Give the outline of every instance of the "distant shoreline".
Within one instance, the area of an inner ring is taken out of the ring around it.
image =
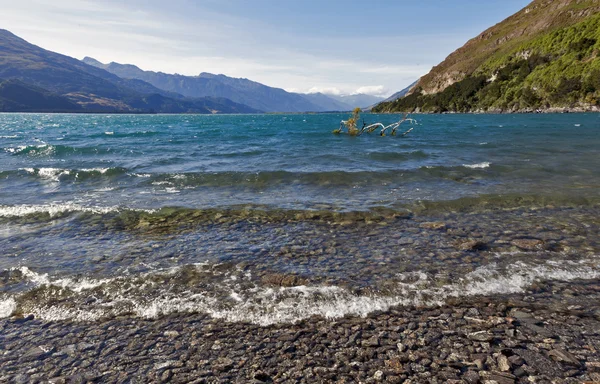
[[[58,114],[89,115],[170,115],[174,116],[179,115],[200,115],[204,116],[223,115],[310,115],[333,114],[347,114],[352,112],[350,111],[309,112],[273,112],[251,113],[179,113],[147,112],[123,111],[121,112],[81,111],[0,111],[0,114]],[[420,115],[456,115],[460,114],[477,115],[498,115],[521,114],[564,114],[571,113],[575,114],[588,113],[600,113],[600,107],[596,107],[591,109],[571,108],[553,108],[536,111],[532,110],[504,111],[505,110],[483,111],[457,112],[453,111],[437,112],[424,112],[420,111],[408,112],[401,111],[393,112],[378,112],[364,111],[365,114],[382,115],[394,115],[406,113]]]
[[[386,112],[378,112],[374,114],[400,114],[405,113],[416,114],[431,115],[454,114],[479,114],[483,115],[506,114],[559,114],[572,113],[576,114],[583,113],[600,113],[600,106],[596,106],[591,108],[571,107],[555,107],[543,109],[526,109],[513,111],[509,110],[503,110],[499,109],[484,111],[479,110],[466,112],[447,111],[441,112],[432,112],[416,111],[408,112],[404,111]]]

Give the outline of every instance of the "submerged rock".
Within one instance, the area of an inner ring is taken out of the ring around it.
[[[446,224],[443,222],[424,222],[420,224],[420,227],[426,229],[430,229],[439,230],[444,229],[446,228]]]
[[[538,250],[542,250],[544,245],[544,241],[537,239],[516,239],[511,242],[511,244],[523,250],[531,251]]]

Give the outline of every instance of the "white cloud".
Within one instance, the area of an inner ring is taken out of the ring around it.
[[[357,44],[353,37],[338,38],[331,36],[313,37],[276,30],[257,19],[248,19],[239,15],[223,15],[210,10],[210,5],[176,0],[170,8],[157,1],[144,2],[131,0],[108,0],[100,2],[88,0],[57,0],[50,2],[39,0],[1,1],[3,27],[41,47],[77,58],[91,56],[103,62],[113,61],[138,65],[141,69],[191,75],[208,72],[246,78],[274,87],[335,95],[358,93],[383,95],[397,91],[426,73],[437,60],[426,58],[423,65],[413,64],[424,58],[422,46],[428,46],[426,37],[415,43],[407,37],[384,36],[383,43],[369,45],[369,37],[364,37],[358,45],[370,48],[361,54],[347,55]],[[403,46],[402,50],[389,49],[394,46]],[[385,84],[385,86],[365,86],[365,84]]]
[[[353,92],[352,94],[366,94],[375,96],[379,96],[383,97],[389,94],[390,92],[385,86],[381,85],[377,85],[375,86],[364,86],[360,87]]]
[[[335,87],[320,87],[316,86],[311,88],[305,93],[320,93],[332,95],[341,95],[343,92],[339,89]]]
[[[387,65],[381,66],[375,65],[373,66],[365,67],[360,69],[361,73],[375,74],[390,75],[418,75],[428,68],[421,65],[400,65],[402,66],[394,65]]]

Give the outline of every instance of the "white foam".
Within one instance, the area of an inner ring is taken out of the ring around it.
[[[0,217],[21,217],[33,214],[46,213],[53,217],[66,212],[86,212],[98,214],[103,214],[120,211],[119,207],[87,207],[76,204],[65,203],[63,204],[31,205],[4,206],[0,204]]]
[[[8,147],[3,149],[8,153],[14,153],[12,154],[18,153],[24,150],[28,146],[21,146],[17,147]]]
[[[11,297],[7,298],[0,298],[0,318],[4,318],[8,317],[13,313],[16,308],[16,301]]]
[[[114,135],[114,132],[112,131],[107,131],[103,133],[106,135]]]
[[[72,171],[58,168],[41,168],[37,169],[31,168],[21,168],[19,169],[29,173],[33,175],[38,175],[40,178],[52,181],[57,182],[59,181],[61,176],[66,175],[70,175]]]
[[[36,286],[47,286],[51,285],[67,289],[67,288],[75,292],[79,292],[96,288],[112,281],[115,279],[93,279],[83,278],[79,279],[69,278],[62,278],[54,280],[50,279],[47,273],[43,274],[38,273],[31,270],[25,266],[21,266],[21,267],[10,269],[19,271],[28,281]]]
[[[32,155],[40,156],[43,155],[49,155],[53,153],[55,149],[52,145],[50,145],[43,143],[45,144],[36,145],[35,148],[37,148],[29,153]],[[12,147],[4,148],[5,151],[9,153],[16,154],[22,152],[28,148],[31,148],[31,146],[20,146],[16,147]]]
[[[81,172],[97,172],[103,174],[104,174],[110,170],[110,168],[84,168],[79,170]]]
[[[492,164],[489,162],[481,162],[483,163],[471,164],[463,164],[463,166],[468,168],[475,169],[483,169],[487,168]]]
[[[84,309],[71,307],[61,304],[36,306],[26,309],[37,317],[48,320],[58,320],[93,321],[106,316],[132,313],[141,318],[154,318],[177,312],[198,312],[231,322],[250,322],[261,325],[280,323],[293,323],[312,316],[320,316],[331,319],[346,316],[366,316],[374,311],[385,311],[396,305],[414,305],[429,306],[442,305],[447,298],[481,295],[521,293],[534,282],[540,280],[554,280],[569,281],[579,279],[600,279],[600,269],[595,261],[587,260],[578,263],[548,262],[539,265],[517,262],[511,265],[510,269],[505,269],[493,264],[480,267],[453,283],[440,286],[428,275],[422,272],[416,272],[399,275],[399,282],[393,294],[385,295],[377,294],[357,295],[344,288],[336,286],[301,286],[286,288],[253,287],[240,292],[238,284],[242,276],[238,275],[238,279],[232,279],[228,274],[211,269],[209,264],[196,265],[199,270],[212,272],[216,275],[225,274],[221,280],[212,287],[225,293],[231,300],[219,300],[213,291],[192,291],[177,292],[169,287],[159,292],[157,296],[149,297],[148,292],[156,290],[156,283],[143,278],[149,274],[173,275],[180,267],[156,271],[132,278],[142,282],[133,288],[129,277],[123,276],[104,280],[63,278],[52,280],[45,274],[38,274],[23,266],[20,270],[34,285],[51,285],[87,295],[87,291],[101,287],[104,294],[101,305]],[[7,309],[2,313],[7,313],[13,304],[5,300]],[[110,285],[117,280],[126,284]]]

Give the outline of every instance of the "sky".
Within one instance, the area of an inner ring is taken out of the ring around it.
[[[205,72],[250,79],[271,86],[297,92],[321,92],[331,94],[365,93],[384,97],[405,88],[470,39],[526,6],[529,0],[274,0],[17,0],[0,0],[0,28],[8,30],[30,42],[43,48],[80,59],[89,56],[106,63],[111,62],[134,64],[145,70],[194,75]]]

